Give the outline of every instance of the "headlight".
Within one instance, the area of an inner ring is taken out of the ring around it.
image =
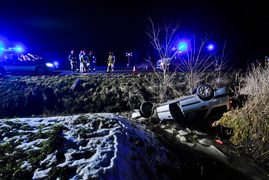
[[[53,64],[51,63],[46,63],[46,66],[51,67],[53,67]]]

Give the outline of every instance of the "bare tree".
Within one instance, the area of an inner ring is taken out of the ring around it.
[[[217,72],[218,79],[221,79],[221,72],[222,72],[227,68],[228,56],[226,52],[225,53],[226,47],[226,41],[224,41],[223,47],[221,53],[219,55],[215,55],[215,63],[214,61],[215,72]]]
[[[178,67],[182,72],[186,73],[186,85],[188,90],[190,91],[195,88],[204,80],[203,78],[203,74],[211,68],[212,68],[213,62],[214,53],[206,51],[205,51],[207,43],[211,36],[207,36],[201,39],[197,43],[197,39],[195,35],[196,34],[194,34],[192,39],[189,39],[185,38],[188,47],[186,53],[179,54],[179,58],[181,62],[180,66]]]
[[[159,101],[162,102],[168,99],[169,95],[167,91],[169,86],[173,86],[172,80],[177,70],[185,74],[185,86],[189,92],[195,88],[197,88],[201,83],[206,81],[207,77],[206,72],[209,71],[213,72],[218,75],[219,80],[221,76],[220,72],[225,68],[226,62],[226,58],[225,51],[226,41],[220,55],[218,55],[218,50],[210,51],[207,45],[211,35],[206,36],[197,41],[198,37],[194,34],[192,38],[184,38],[187,47],[185,51],[182,50],[181,47],[177,48],[179,39],[176,33],[179,27],[179,23],[174,26],[172,24],[160,26],[156,26],[151,18],[148,18],[150,24],[148,27],[149,31],[147,33],[150,39],[150,42],[161,60],[162,64],[162,71],[158,70],[155,65],[152,61],[150,56],[147,60],[153,68],[155,73],[158,78],[159,82],[158,86],[156,86],[156,93],[158,93]],[[179,60],[176,67],[174,71],[171,71],[169,64],[171,67],[171,61],[176,58]]]
[[[154,64],[151,60],[150,56],[147,60],[151,65],[153,68],[157,78],[158,78],[159,82],[159,84],[156,88],[156,93],[158,93],[159,100],[157,101],[162,102],[163,102],[168,99],[167,98],[167,91],[168,87],[172,85],[171,83],[173,78],[175,74],[175,72],[170,72],[169,69],[169,64],[171,60],[175,57],[177,53],[174,52],[173,49],[177,39],[175,33],[179,27],[179,23],[175,25],[175,27],[172,26],[172,24],[164,24],[164,26],[156,26],[151,18],[148,18],[150,25],[149,27],[148,25],[148,31],[147,33],[150,38],[150,42],[155,50],[156,50],[159,57],[162,61],[162,67],[163,67],[162,71],[158,70]]]

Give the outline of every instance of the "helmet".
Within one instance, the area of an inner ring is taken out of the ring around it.
[[[90,50],[89,54],[93,54],[92,50],[91,52]]]
[[[74,50],[71,50],[71,54],[75,53],[74,52]]]

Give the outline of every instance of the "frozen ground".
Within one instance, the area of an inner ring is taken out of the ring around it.
[[[182,128],[176,123],[171,122],[166,124],[154,123],[150,123],[149,119],[137,118],[132,120],[114,114],[106,113],[101,113],[97,114],[91,114],[67,116],[62,116],[38,118],[26,118],[4,119],[0,120],[0,179],[70,179],[74,180],[81,179],[115,179],[119,180],[140,179],[146,180],[159,179],[268,179],[268,173],[258,166],[251,160],[246,157],[238,155],[238,152],[230,147],[228,141],[224,141],[224,144],[220,144],[215,141],[216,137],[203,132],[186,128]],[[138,114],[134,111],[133,115]]]
[[[74,116],[64,116],[40,118],[24,118],[4,120],[0,120],[1,134],[1,150],[5,155],[1,157],[1,177],[8,179],[22,177],[36,179],[58,178],[65,179],[164,179],[168,179],[168,174],[159,170],[163,167],[178,167],[178,164],[170,164],[166,155],[167,151],[164,147],[160,146],[154,137],[152,132],[148,131],[146,128],[127,119],[113,114],[87,114],[82,116],[78,115]],[[3,148],[6,146],[13,146],[9,152]],[[11,158],[14,163],[10,162]]]

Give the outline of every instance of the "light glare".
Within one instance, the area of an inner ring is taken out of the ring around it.
[[[207,48],[208,48],[209,52],[210,51],[214,50],[214,45],[213,44],[209,44]]]
[[[185,42],[181,42],[179,45],[179,50],[184,50],[188,47],[187,46]]]
[[[51,63],[46,63],[46,66],[51,67],[53,67],[53,64]]]

